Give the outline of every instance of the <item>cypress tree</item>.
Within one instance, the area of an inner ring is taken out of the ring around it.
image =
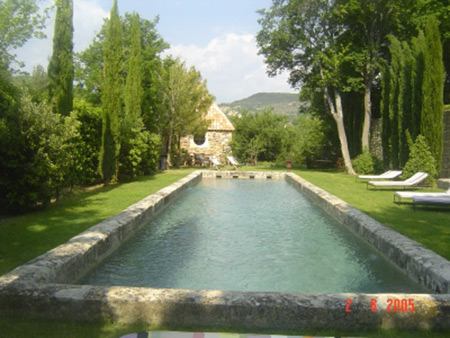
[[[399,101],[400,103],[400,90],[401,82],[400,78],[402,69],[403,59],[401,43],[397,38],[391,36],[391,44],[389,48],[391,56],[390,93],[390,101],[389,105],[391,128],[391,135],[390,139],[391,149],[391,164],[394,169],[398,169],[400,167],[399,154],[400,149],[401,115]]]
[[[65,116],[69,115],[73,108],[73,78],[74,74],[73,59],[73,0],[56,0],[56,12],[53,42],[53,51],[48,68],[49,88],[49,97],[52,102],[54,112],[59,113]]]
[[[391,71],[389,66],[385,61],[382,65],[381,81],[382,89],[381,111],[382,121],[382,131],[381,129],[382,137],[383,159],[383,164],[385,169],[389,169],[391,160],[390,147],[391,130],[390,109],[390,99]]]
[[[417,38],[413,38],[412,43],[413,52],[415,60],[414,68],[413,83],[412,106],[412,119],[410,135],[411,135],[413,142],[421,132],[421,120],[423,100],[422,92],[424,72],[424,63],[425,41],[425,37],[423,31],[420,31]]]
[[[402,65],[400,81],[401,81],[400,86],[399,109],[401,118],[401,124],[399,124],[399,164],[401,169],[405,165],[409,157],[409,148],[406,133],[411,131],[413,122],[412,117],[412,104],[413,100],[412,96],[413,92],[413,72],[415,61],[411,48],[407,42],[402,42]]]
[[[444,71],[442,55],[442,46],[440,38],[440,34],[437,20],[432,16],[427,22],[425,29],[425,43],[423,89],[422,91],[423,99],[421,122],[421,134],[427,139],[431,152],[436,160],[438,174],[441,168],[443,151],[443,100],[444,78]]]
[[[139,140],[144,127],[141,116],[143,92],[142,83],[143,63],[141,37],[140,20],[138,14],[134,13],[130,18],[129,27],[126,31],[129,41],[129,52],[127,60],[127,73],[124,92],[124,97],[125,115],[121,125],[121,143],[119,157],[119,181],[129,180],[136,176],[139,166],[139,162],[143,160],[140,154],[143,149],[141,149]]]
[[[121,20],[118,13],[117,0],[114,1],[107,27],[104,48],[104,70],[103,68],[104,77],[102,91],[102,145],[100,155],[100,172],[103,178],[105,185],[108,185],[111,180],[117,172],[117,159],[120,148],[120,133],[119,129],[122,106],[121,96],[123,87],[122,73],[123,69],[122,60],[122,35]]]
[[[138,13],[134,13],[131,17],[130,26],[130,51],[128,59],[128,69],[126,81],[124,101],[125,105],[125,119],[132,122],[139,119],[141,116],[142,106],[141,108],[143,94],[142,83],[143,63],[140,26]]]

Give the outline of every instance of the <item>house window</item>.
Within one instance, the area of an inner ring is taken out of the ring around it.
[[[197,146],[201,146],[205,144],[206,140],[206,134],[202,134],[204,135],[198,135],[194,136],[194,142]]]

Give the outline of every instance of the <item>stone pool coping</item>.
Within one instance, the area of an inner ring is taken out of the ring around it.
[[[392,328],[415,330],[450,330],[450,262],[426,248],[388,228],[334,196],[291,173],[272,172],[197,171],[147,197],[123,211],[74,237],[67,242],[0,277],[0,315],[19,315],[40,318],[92,321],[110,320],[121,323],[133,323],[142,322],[172,328],[221,329],[229,331],[274,332],[325,330],[353,331]],[[129,287],[110,287],[69,284],[81,277],[94,263],[103,259],[182,192],[205,177],[219,177],[224,178],[273,179],[286,179],[322,208],[368,241],[417,280],[439,294],[302,294],[263,292],[248,292],[160,289]],[[405,308],[393,308],[398,303],[407,304]]]

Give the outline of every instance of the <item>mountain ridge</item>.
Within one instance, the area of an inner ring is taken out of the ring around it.
[[[223,103],[218,105],[227,116],[233,116],[240,115],[245,110],[256,113],[261,112],[267,109],[272,109],[273,112],[280,115],[285,115],[289,117],[297,117],[301,104],[298,99],[298,94],[292,93],[260,92],[243,99],[237,100],[230,103]]]

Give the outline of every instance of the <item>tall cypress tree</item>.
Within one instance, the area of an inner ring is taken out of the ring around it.
[[[412,106],[412,129],[410,134],[413,142],[421,132],[421,120],[423,101],[423,97],[422,93],[424,72],[424,64],[425,44],[426,46],[424,33],[421,29],[417,38],[413,38],[412,43],[412,47],[415,60],[414,71],[413,83]]]
[[[391,44],[389,48],[390,49],[391,57],[390,93],[390,104],[389,104],[391,128],[391,136],[390,140],[391,146],[391,164],[393,168],[398,169],[400,166],[399,156],[400,146],[401,124],[401,115],[399,102],[400,100],[401,72],[402,72],[403,59],[401,43],[397,38],[391,36]]]
[[[407,42],[402,42],[402,65],[400,81],[401,81],[400,86],[399,109],[401,118],[401,124],[399,124],[399,164],[401,169],[405,165],[409,157],[409,145],[407,139],[407,133],[411,133],[413,121],[412,117],[413,73],[415,61],[411,48]]]
[[[53,42],[53,51],[48,68],[49,88],[49,97],[53,105],[53,112],[68,116],[73,108],[73,79],[74,75],[73,58],[73,0],[56,0],[56,12]]]
[[[142,53],[141,36],[139,16],[136,12],[131,16],[130,27],[130,51],[128,59],[128,70],[126,80],[124,101],[125,105],[125,118],[133,124],[132,122],[137,120],[141,117],[143,92],[142,85],[143,61]]]
[[[440,38],[439,25],[437,20],[432,16],[427,22],[425,29],[425,37],[426,41],[424,61],[423,93],[423,100],[421,122],[421,134],[426,138],[437,164],[437,171],[439,174],[441,168],[443,151],[443,108],[444,72],[442,53],[442,46]]]
[[[128,28],[125,32],[129,41],[129,51],[127,59],[127,73],[124,92],[124,101],[125,113],[124,118],[121,124],[121,141],[119,157],[119,174],[118,178],[122,181],[131,179],[136,176],[139,166],[138,162],[142,160],[142,156],[133,156],[139,154],[139,137],[143,130],[144,126],[141,116],[143,92],[142,83],[143,63],[141,37],[140,19],[137,13],[131,15]]]
[[[117,172],[117,160],[120,148],[120,133],[119,129],[122,106],[121,96],[123,87],[123,78],[122,74],[123,70],[122,53],[123,55],[121,20],[118,11],[117,0],[114,1],[107,27],[104,48],[104,77],[102,89],[102,145],[100,155],[100,172],[106,186],[111,180]]]
[[[383,160],[384,168],[387,169],[390,167],[391,160],[390,147],[391,130],[390,109],[390,99],[391,71],[389,66],[387,62],[384,62],[381,64],[382,68],[382,75],[381,79],[382,91],[381,109],[382,123],[382,138],[383,156]]]

